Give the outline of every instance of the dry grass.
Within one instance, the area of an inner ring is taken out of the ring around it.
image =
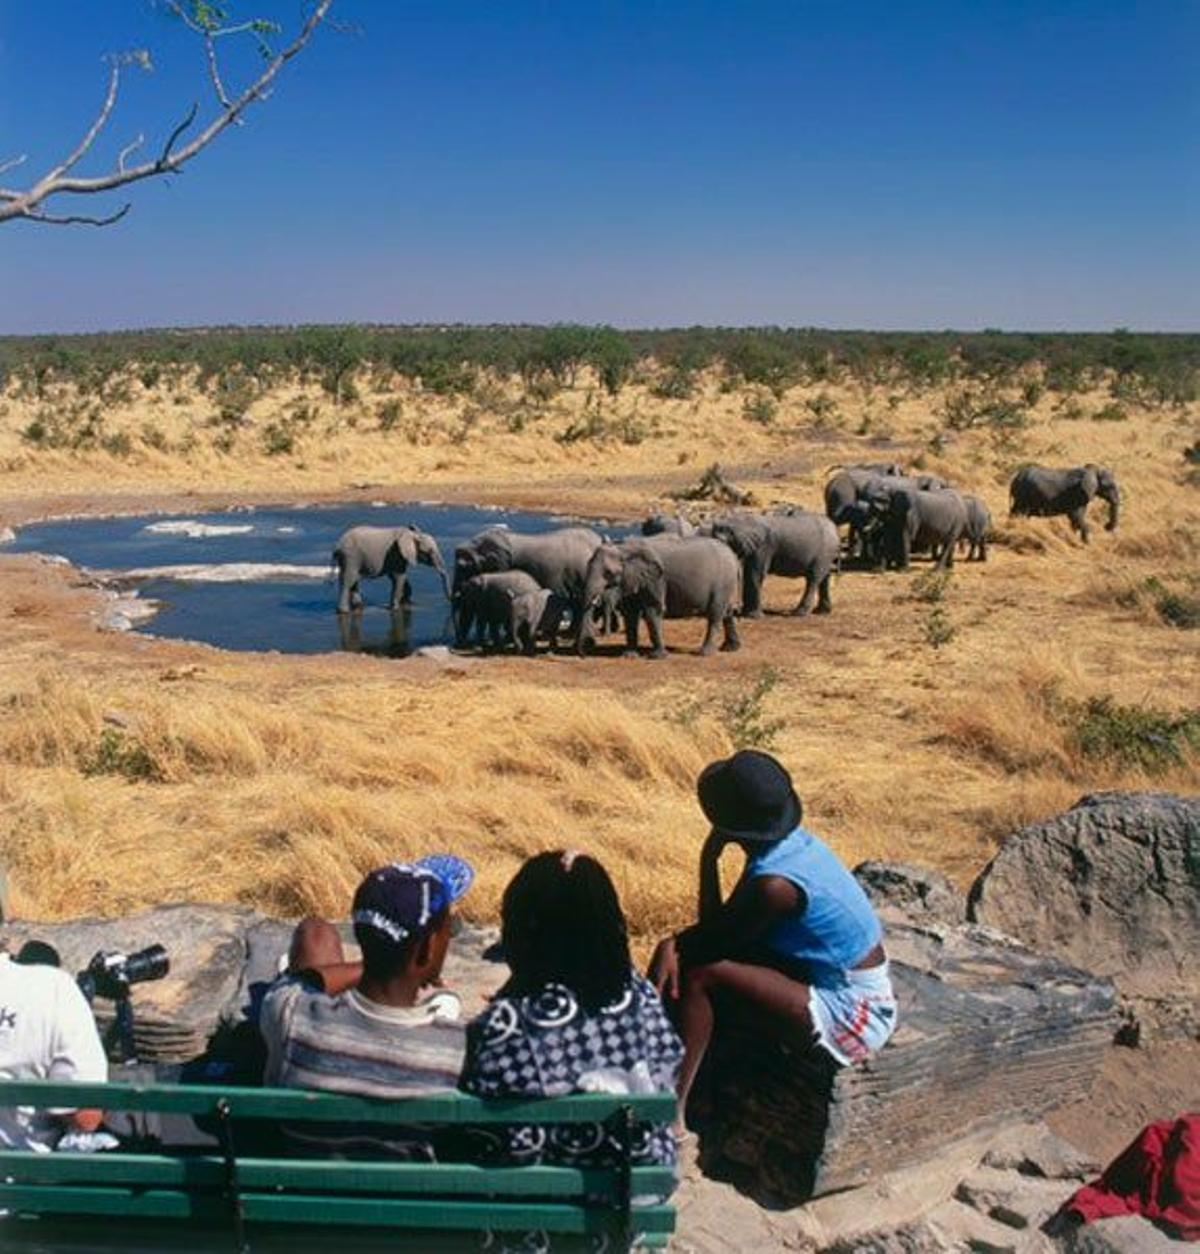
[[[76,493],[72,507],[100,508],[220,485],[265,496],[340,491],[353,481],[410,483],[423,496],[446,484],[547,508],[639,510],[720,459],[764,501],[817,502],[827,466],[894,455],[943,473],[990,501],[1001,535],[987,566],[960,564],[940,606],[955,634],[935,652],[908,575],[845,575],[835,586],[833,619],[747,623],[743,653],[703,661],[678,656],[665,663],[493,660],[449,674],[364,658],[236,657],[177,643],[105,638],[79,626],[77,598],[58,575],[0,577],[0,822],[19,909],[44,918],[120,910],[181,897],[249,902],[276,913],[341,912],[361,871],[380,860],[448,847],[474,858],[481,876],[467,913],[492,919],[506,878],[532,850],[574,845],[599,854],[615,874],[635,933],[643,941],[689,916],[700,825],[691,785],[702,763],[731,746],[725,698],[751,688],[764,661],[780,673],[762,714],[783,723],[776,748],[796,773],[811,821],[846,858],[903,857],[939,866],[966,883],[1008,831],[1100,787],[1197,787],[1194,756],[1158,774],[1082,755],[1053,699],[1080,704],[1095,696],[1177,712],[1197,703],[1195,633],[1171,627],[1130,591],[1153,579],[1186,592],[1200,552],[1200,496],[1178,454],[1193,437],[1198,411],[1132,411],[1129,423],[1062,420],[1046,397],[1027,431],[951,433],[936,442],[940,396],[910,395],[897,402],[858,386],[792,390],[768,427],[743,415],[744,397],[710,385],[692,401],[659,401],[632,387],[604,411],[615,420],[636,417],[650,434],[639,444],[554,439],[587,405],[587,385],[558,397],[520,431],[510,431],[503,389],[460,441],[463,403],[404,394],[405,429],[378,430],[375,393],[357,409],[323,414],[289,457],[267,457],[254,438],[275,411],[300,399],[295,389],[259,399],[232,455],[212,449],[208,400],[187,394],[183,406],[141,395],[106,416],[107,430],[137,432],[151,419],[164,430],[168,452],[138,446],[130,457],[31,450],[18,434],[31,415],[13,396],[0,403],[0,515],[27,515]],[[1063,520],[1006,520],[1006,481],[1022,460],[1107,462],[1117,470],[1127,499],[1120,530],[1082,548]],[[835,397],[841,428],[813,436],[807,400],[819,390]],[[794,603],[793,585],[771,581],[768,608]],[[694,649],[696,624],[679,624],[668,638]]]

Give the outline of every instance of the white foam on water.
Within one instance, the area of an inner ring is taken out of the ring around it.
[[[222,563],[218,564],[185,564],[150,567],[112,572],[112,577],[121,582],[143,581],[158,579],[170,579],[182,582],[207,583],[256,582],[288,582],[301,579],[323,580],[329,576],[329,567],[278,563]]]
[[[280,526],[276,528],[276,534],[296,534],[299,530],[299,528],[292,526]]]
[[[155,534],[179,535],[195,539],[208,538],[250,533],[254,530],[253,524],[208,524],[195,520],[169,520],[149,524],[143,528],[144,532]]]

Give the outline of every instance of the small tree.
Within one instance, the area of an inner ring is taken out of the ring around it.
[[[0,187],[0,223],[23,220],[55,225],[109,225],[124,217],[131,207],[128,202],[108,215],[51,214],[42,207],[50,198],[104,193],[157,176],[176,173],[231,125],[239,124],[247,108],[264,99],[283,66],[303,50],[334,1],[318,0],[292,41],[277,50],[271,41],[282,32],[279,24],[260,17],[231,23],[230,5],[209,0],[163,0],[167,9],[201,40],[209,79],[218,107],[214,115],[190,141],[182,142],[197,120],[200,105],[195,102],[167,136],[156,157],[132,165],[127,163],[146,141],[141,134],[120,150],[115,169],[89,178],[72,173],[109,122],[116,105],[123,71],[131,66],[148,71],[152,65],[149,52],[143,49],[110,56],[108,86],[99,111],[77,146],[38,179],[24,188]],[[256,42],[266,63],[259,76],[237,93],[227,86],[218,52],[221,40],[248,37]],[[0,161],[0,177],[26,163],[25,155]]]

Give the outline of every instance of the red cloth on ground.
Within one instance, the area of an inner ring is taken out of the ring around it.
[[[1063,1208],[1077,1214],[1085,1223],[1106,1217],[1135,1214],[1164,1225],[1173,1235],[1187,1241],[1200,1241],[1200,1113],[1189,1113],[1177,1119],[1152,1123],[1107,1167],[1100,1179],[1078,1190]]]

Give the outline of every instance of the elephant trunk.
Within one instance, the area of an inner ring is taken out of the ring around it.
[[[1120,505],[1120,494],[1115,490],[1106,498],[1108,506],[1108,518],[1105,526],[1108,531],[1114,531],[1117,527],[1119,519]]]

